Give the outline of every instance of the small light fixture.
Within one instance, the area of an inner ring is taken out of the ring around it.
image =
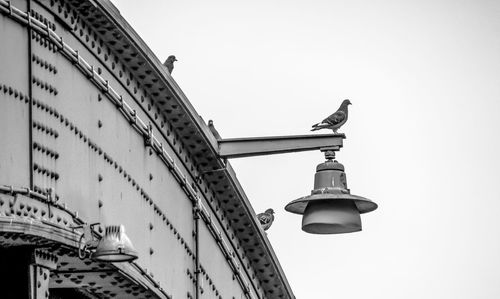
[[[362,230],[360,214],[370,212],[378,208],[377,204],[366,198],[350,194],[343,165],[334,160],[335,155],[335,151],[325,150],[326,162],[322,163],[317,166],[314,183],[314,189],[309,196],[302,197],[289,203],[284,209],[290,212],[303,215],[302,222],[302,230],[309,233],[316,234],[333,234],[354,232]]]
[[[106,227],[104,236],[100,240],[96,240],[93,235],[93,226],[100,223],[95,223],[93,224],[86,224],[74,228],[83,228],[83,233],[79,239],[78,252],[79,259],[83,259],[90,257],[95,260],[103,262],[127,262],[132,261],[138,258],[138,255],[126,233],[123,225],[114,225]]]
[[[131,242],[127,235],[125,234],[125,230],[123,225],[107,226],[105,230],[105,235],[99,242],[94,253],[92,254],[92,258],[98,261],[109,262],[127,262],[132,261],[138,258],[138,255]]]

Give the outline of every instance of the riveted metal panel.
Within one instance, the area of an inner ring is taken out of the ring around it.
[[[37,27],[37,33],[31,36],[34,55],[26,58],[32,61],[33,77],[30,81],[33,89],[33,169],[35,190],[44,193],[51,188],[57,201],[87,222],[100,221],[103,225],[123,223],[139,254],[138,266],[143,269],[142,275],[176,297],[194,297],[196,250],[202,264],[207,263],[206,278],[200,277],[199,282],[207,281],[212,291],[203,293],[210,298],[222,298],[224,294],[233,294],[237,297],[263,298],[254,270],[268,292],[284,287],[289,291],[280,269],[275,269],[274,254],[257,247],[267,240],[252,226],[255,219],[249,219],[245,198],[240,202],[241,189],[226,177],[226,171],[216,174],[208,172],[203,168],[218,169],[222,166],[204,142],[203,134],[199,135],[198,120],[193,121],[190,108],[186,115],[184,103],[172,98],[179,96],[180,88],[167,76],[167,83],[174,85],[165,87],[164,75],[151,70],[149,59],[138,58],[139,51],[93,7],[94,3],[74,1],[42,1],[35,2],[30,13],[49,28]],[[199,232],[200,241],[197,246],[193,232],[193,206],[200,195],[204,197],[201,201],[211,220],[204,219]],[[23,22],[23,14],[18,12],[17,22],[23,26],[34,26],[29,22]],[[72,12],[69,4],[79,6],[79,17]],[[250,269],[247,253],[258,269]],[[202,172],[193,161],[193,152],[202,167]],[[210,268],[218,278],[217,284],[209,275]],[[103,43],[98,36],[105,36],[109,44]],[[86,18],[92,25],[76,20]],[[112,28],[112,36],[104,33]]]
[[[40,0],[51,8],[66,24],[75,25],[71,17],[73,12],[77,12],[79,21],[75,22],[89,30],[75,30],[81,41],[100,55],[95,54],[114,72],[118,72],[122,67],[126,75],[121,76],[121,81],[131,94],[141,94],[141,104],[154,119],[158,116],[167,118],[168,124],[164,130],[170,133],[169,141],[191,174],[206,197],[210,197],[211,207],[219,219],[226,217],[231,220],[231,226],[238,238],[231,239],[241,255],[248,256],[251,261],[253,269],[248,269],[250,273],[255,272],[265,292],[277,297],[292,298],[293,294],[273,251],[255,219],[255,214],[248,201],[229,164],[222,163],[216,154],[216,142],[209,130],[175,82],[164,69],[154,55],[121,16],[116,8],[108,0],[87,1],[65,0],[61,10],[58,1]],[[128,75],[137,79],[141,86],[137,88],[127,80]],[[92,38],[105,41],[99,54],[99,43]],[[226,171],[214,173],[206,172],[224,167]],[[200,175],[202,180],[198,181]]]
[[[70,61],[61,55],[56,46],[43,37],[35,37],[34,51],[37,62],[33,75],[38,79],[34,84],[34,120],[57,133],[57,138],[36,134],[33,139],[46,149],[44,153],[36,154],[35,161],[43,171],[35,173],[35,185],[41,189],[54,188],[60,203],[77,212],[81,218],[89,222],[99,222],[103,225],[123,224],[139,255],[137,263],[174,297],[182,297],[194,287],[186,271],[194,272],[194,256],[192,204],[168,168],[146,144],[144,138],[124,116],[119,108],[106,97],[101,90]],[[91,65],[127,103],[137,110],[137,116],[145,120],[149,117],[135,104],[135,100],[119,83],[120,74],[108,71],[87,47],[71,34],[59,29],[64,27],[42,7],[34,5],[34,9],[45,19],[55,24],[56,32]],[[57,152],[57,159],[46,157],[48,152]],[[166,149],[179,162],[165,140]],[[161,138],[159,132],[154,131],[155,135]]]
[[[212,234],[206,224],[202,222],[204,224],[200,226],[200,264],[201,268],[200,281],[200,290],[201,298],[246,298],[243,290],[237,279],[237,277],[233,270],[229,265],[228,259],[222,252],[217,242]]]
[[[0,166],[0,184],[19,186],[29,186],[30,178],[29,147],[29,80],[28,39],[27,29],[20,26],[15,22],[4,15],[0,15],[0,37],[2,41],[0,49]]]

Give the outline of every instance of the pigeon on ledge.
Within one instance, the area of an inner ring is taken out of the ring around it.
[[[174,62],[177,61],[176,57],[173,55],[172,55],[167,58],[167,59],[163,64],[167,69],[170,74],[171,74],[174,68]]]
[[[274,220],[274,213],[273,209],[268,209],[263,213],[261,213],[257,215],[257,219],[258,219],[264,231],[267,231],[271,226]]]
[[[348,105],[351,105],[351,102],[347,99],[342,102],[342,103],[336,112],[331,115],[325,119],[321,122],[313,125],[311,131],[314,131],[322,129],[331,129],[335,134],[342,125],[344,125],[348,118]]]
[[[211,132],[217,140],[218,140],[222,139],[220,135],[214,126],[213,121],[214,120],[209,120],[208,122],[208,126]]]

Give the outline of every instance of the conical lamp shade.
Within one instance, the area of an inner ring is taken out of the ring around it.
[[[138,255],[132,244],[130,240],[125,233],[125,228],[121,225],[119,226],[110,226],[106,227],[104,236],[99,242],[97,246],[96,250],[92,256],[92,258],[99,261],[110,262],[125,262],[134,260],[138,258]]]

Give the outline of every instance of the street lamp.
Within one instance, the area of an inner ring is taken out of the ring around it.
[[[311,195],[305,196],[293,201],[286,205],[285,209],[289,212],[303,215],[302,222],[302,229],[306,232],[316,234],[334,234],[361,231],[362,228],[360,214],[372,211],[377,208],[377,204],[366,198],[350,194],[350,190],[347,187],[347,182],[344,165],[334,160],[335,152],[327,149],[325,152],[326,162],[317,165],[314,183],[314,188],[311,192]]]
[[[378,208],[377,204],[366,198],[351,194],[348,188],[344,166],[334,159],[336,153],[343,145],[344,134],[334,133],[334,134],[282,136],[222,139],[218,139],[219,156],[224,159],[276,154],[314,150],[319,150],[325,153],[326,162],[317,165],[314,187],[310,195],[305,196],[291,202],[285,206],[285,210],[289,212],[303,215],[302,222],[302,230],[308,233],[317,234],[334,234],[361,231],[362,228],[360,214],[370,212]]]

